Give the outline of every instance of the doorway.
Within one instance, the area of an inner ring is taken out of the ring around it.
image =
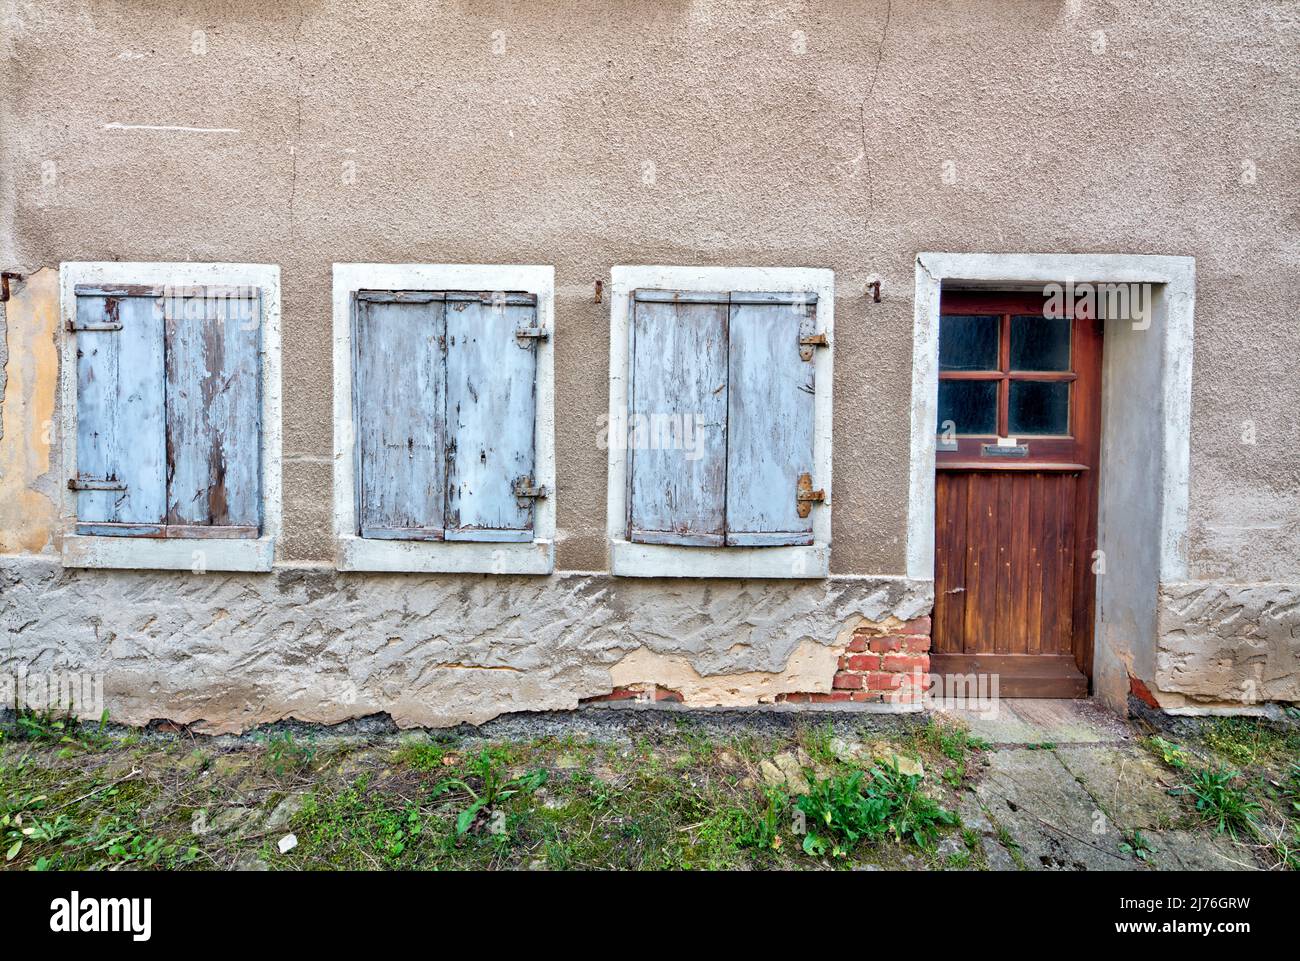
[[[1092,671],[1101,415],[1102,321],[1052,301],[1039,286],[1034,292],[942,288],[940,299],[938,416],[935,470],[935,598],[931,673],[942,675],[998,675],[1000,697],[1086,697]]]

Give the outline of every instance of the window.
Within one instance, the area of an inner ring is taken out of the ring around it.
[[[269,399],[278,403],[278,369],[272,371],[275,388],[267,398],[267,356],[278,348],[278,269],[253,265],[67,264],[63,267],[65,330],[65,439],[69,532],[63,548],[68,566],[155,567],[225,570],[264,570],[270,568],[277,517],[266,518],[267,487],[278,489],[278,440],[271,451],[263,434]],[[268,309],[275,311],[276,324],[268,324]]]
[[[611,387],[610,520],[614,573],[639,575],[808,577],[826,574],[830,530],[825,505],[829,480],[830,337],[833,290],[829,271],[704,268],[615,268],[611,372],[626,371]]]
[[[1081,405],[1077,384],[1098,374],[1100,362],[1100,322],[1083,316],[1056,317],[1044,309],[1044,293],[955,289],[943,293],[940,316],[937,421],[939,467],[968,467],[979,461],[1014,459],[1019,466],[1048,463],[1074,464],[1090,462],[1079,446],[1080,417],[1094,417],[1093,403]]]
[[[337,386],[349,401],[346,412],[336,403],[337,434],[336,498],[343,487],[349,503],[335,500],[343,569],[456,570],[502,573],[548,573],[553,564],[553,472],[550,435],[550,315],[553,284],[550,268],[336,265],[336,339],[349,346],[343,365],[349,382]],[[539,400],[545,391],[545,418],[539,416]]]

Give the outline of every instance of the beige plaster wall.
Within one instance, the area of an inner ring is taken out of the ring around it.
[[[286,561],[329,559],[330,434],[329,272],[332,261],[545,262],[556,265],[560,568],[604,569],[604,452],[595,444],[606,403],[607,305],[592,303],[592,285],[615,263],[693,263],[826,266],[837,271],[834,571],[898,574],[903,568],[913,255],[919,250],[1176,252],[1197,257],[1198,291],[1190,541],[1193,577],[1268,581],[1300,573],[1300,490],[1297,292],[1300,15],[1293,4],[1060,0],[750,2],[746,0],[613,0],[609,2],[212,2],[6,0],[3,74],[8,110],[0,169],[8,264],[29,270],[71,259],[268,261],[284,266]],[[861,296],[871,274],[883,277],[883,304]],[[126,129],[122,126],[223,128],[216,131]]]

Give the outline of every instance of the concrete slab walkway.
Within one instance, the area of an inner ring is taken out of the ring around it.
[[[962,812],[964,823],[980,831],[989,867],[1040,870],[1144,870],[1152,868],[1206,870],[1260,870],[1249,848],[1224,835],[1181,829],[1187,810],[1169,792],[1178,779],[1140,746],[1140,734],[1123,720],[1084,700],[1003,700],[995,714],[953,709],[942,713],[967,725],[973,735],[991,743],[986,770],[978,777]],[[1133,842],[1137,831],[1148,854],[1146,861],[1120,853],[1120,843]]]

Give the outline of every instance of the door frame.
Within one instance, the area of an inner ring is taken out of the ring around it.
[[[907,548],[907,577],[934,583],[934,510],[940,290],[943,284],[1032,289],[1049,284],[1145,284],[1149,310],[1144,318],[1103,315],[1106,347],[1102,378],[1102,437],[1098,537],[1107,572],[1098,577],[1094,623],[1093,693],[1110,706],[1125,709],[1131,676],[1149,678],[1155,675],[1156,606],[1160,584],[1187,579],[1187,529],[1193,336],[1195,297],[1195,260],[1187,257],[1113,254],[1007,254],[922,252],[915,260],[912,403]],[[1149,419],[1124,416],[1135,404],[1159,414]]]

